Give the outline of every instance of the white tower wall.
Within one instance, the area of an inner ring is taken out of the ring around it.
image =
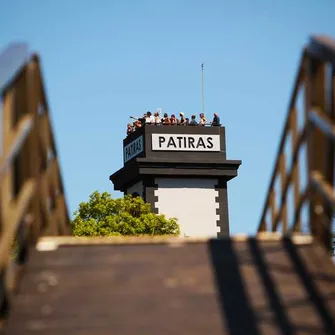
[[[155,208],[158,209],[158,214],[165,214],[167,218],[176,217],[180,226],[182,237],[216,237],[218,232],[220,232],[220,227],[217,226],[217,222],[220,218],[216,211],[219,207],[218,198],[218,192],[215,188],[219,180],[215,179],[186,178],[155,178],[155,183],[159,188],[154,192],[158,200],[155,204]]]

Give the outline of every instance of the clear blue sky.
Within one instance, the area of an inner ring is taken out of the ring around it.
[[[56,0],[0,0],[0,48],[11,42],[28,42],[33,50],[41,54],[43,70],[68,201],[71,212],[95,190],[114,192],[109,176],[122,166],[122,144],[129,115],[138,115],[158,107],[169,113],[182,111],[199,114],[201,107],[201,62],[205,63],[206,109],[208,116],[217,111],[226,127],[228,159],[242,159],[238,177],[229,183],[230,226],[232,232],[254,233],[260,217],[287,108],[302,48],[311,34],[321,33],[335,36],[334,12],[335,4],[334,0],[238,0],[234,1],[222,0],[171,0],[167,1],[141,0]]]

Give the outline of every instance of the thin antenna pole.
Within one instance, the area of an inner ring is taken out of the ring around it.
[[[205,98],[204,94],[205,96],[204,91],[204,65],[202,62],[201,66],[202,78],[202,113],[205,114]]]

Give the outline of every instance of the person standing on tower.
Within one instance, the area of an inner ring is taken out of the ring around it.
[[[180,112],[180,123],[178,124],[182,125],[186,125],[186,119],[183,112]]]
[[[212,126],[220,126],[220,118],[217,113],[214,113],[213,121],[211,123]]]
[[[170,120],[170,124],[173,125],[177,125],[178,124],[178,120],[175,116],[175,114],[172,114]]]
[[[170,118],[169,118],[167,113],[164,113],[163,117],[161,121],[162,124],[165,125],[170,125]]]
[[[127,126],[127,135],[130,135],[133,131],[134,133],[134,126],[130,123],[128,123]]]
[[[192,115],[191,118],[191,120],[189,124],[190,126],[194,126],[198,125],[197,121],[196,120],[196,115]]]
[[[204,126],[205,126],[206,122],[206,119],[204,113],[200,113],[199,117],[200,117],[199,125]]]
[[[154,124],[155,122],[155,118],[149,110],[146,114],[145,121],[146,124]]]
[[[160,116],[158,111],[157,110],[154,114],[155,124],[157,125],[161,123],[161,121]]]

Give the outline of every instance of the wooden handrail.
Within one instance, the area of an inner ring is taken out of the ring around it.
[[[24,142],[30,133],[34,125],[34,117],[30,115],[25,115],[19,122],[13,137],[12,144],[8,152],[5,153],[3,157],[0,157],[0,182],[13,160],[16,155],[21,149]]]
[[[280,161],[280,154],[283,150],[288,133],[287,132],[290,123],[291,111],[294,105],[295,100],[299,90],[300,84],[303,74],[303,65],[306,58],[306,53],[304,52],[301,58],[300,65],[296,77],[294,85],[293,93],[289,105],[289,109],[285,120],[284,127],[281,137],[279,146],[272,175],[270,179],[270,184],[266,196],[262,214],[261,213],[260,226],[258,231],[262,230],[261,228],[265,223],[265,219],[268,207],[270,202],[271,192],[274,186]]]
[[[258,229],[258,233],[268,230],[277,231],[279,222],[282,222],[285,230],[287,217],[287,200],[289,187],[294,183],[294,218],[292,227],[288,228],[288,233],[296,232],[299,228],[301,208],[306,201],[310,199],[310,220],[320,220],[313,214],[315,206],[321,202],[320,197],[316,198],[310,193],[313,188],[322,197],[324,204],[329,203],[334,205],[335,195],[332,190],[334,179],[331,174],[334,169],[334,162],[332,158],[328,158],[328,152],[332,152],[335,145],[335,110],[328,111],[335,106],[335,95],[330,106],[325,107],[324,96],[327,89],[325,82],[325,62],[333,66],[332,77],[335,73],[335,41],[323,36],[312,37],[309,45],[304,49],[293,91],[276,159]],[[308,177],[307,185],[305,190],[301,190],[299,184],[299,154],[304,143],[307,145],[307,154],[306,161]],[[299,131],[296,119],[296,107],[297,93],[302,86],[304,88],[305,98],[305,115],[303,128]],[[287,171],[285,160],[285,148],[290,133],[294,138],[291,145],[292,150],[291,155],[292,162]],[[274,204],[275,192],[275,185],[277,178],[281,178],[281,190],[278,210]],[[267,213],[271,211],[271,226],[267,228]],[[330,84],[333,92],[335,88],[335,77]],[[321,239],[323,244],[327,238]],[[330,229],[327,224],[324,229]],[[325,162],[318,161],[325,158]],[[331,112],[328,117],[327,112]],[[328,148],[320,147],[324,145]],[[319,230],[314,228],[314,232]]]
[[[6,225],[0,239],[0,271],[7,266],[10,255],[10,250],[16,234],[18,227],[23,216],[27,208],[29,202],[33,195],[36,190],[36,181],[30,178],[24,185],[16,201],[12,205],[9,209],[9,217],[5,218],[5,222],[10,222],[12,225]]]
[[[334,141],[335,141],[335,125],[333,125],[330,119],[324,114],[319,111],[315,110],[314,110],[310,112],[309,117],[310,122],[315,126],[319,128],[322,132],[328,136]]]
[[[13,265],[26,260],[25,256],[20,253],[20,259],[13,258],[12,252],[13,242],[18,243],[21,251],[27,252],[27,246],[36,243],[43,230],[51,231],[53,235],[70,234],[70,220],[68,215],[61,175],[58,163],[56,147],[54,142],[53,133],[47,106],[38,58],[35,54],[28,59],[24,53],[12,54],[14,49],[7,50],[7,56],[0,55],[0,93],[4,102],[2,115],[5,125],[1,134],[5,138],[2,142],[4,147],[3,154],[0,159],[0,270],[2,274],[9,273]],[[0,293],[0,312],[7,308],[1,302],[10,300],[10,293],[17,282],[13,283],[4,282],[4,275],[1,282],[3,289]],[[52,164],[45,166],[45,159],[50,149],[53,153]],[[47,203],[49,197],[56,201],[53,209],[48,208]],[[8,53],[12,62],[11,66],[4,66],[3,61],[8,60]],[[44,113],[39,114],[39,105],[43,105]],[[14,115],[16,123],[14,127],[11,121]],[[24,104],[16,105],[23,98]]]
[[[335,192],[334,192],[332,187],[327,183],[322,175],[319,171],[313,171],[311,177],[311,186],[315,188],[333,208],[335,212]]]

